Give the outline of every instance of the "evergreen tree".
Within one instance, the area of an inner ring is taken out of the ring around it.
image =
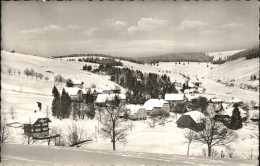
[[[236,105],[235,103],[234,108],[231,118],[231,122],[229,128],[235,130],[241,129],[243,127],[242,122],[242,121],[239,109],[237,103]]]
[[[68,118],[70,114],[71,100],[69,94],[68,96],[68,92],[67,94],[64,89],[63,89],[61,97],[61,118]]]
[[[55,85],[52,90],[53,98],[54,96],[52,103],[52,115],[58,118],[60,118],[60,95]]]

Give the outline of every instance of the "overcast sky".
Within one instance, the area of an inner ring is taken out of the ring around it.
[[[178,52],[206,52],[231,50],[249,48],[258,45],[258,20],[259,16],[258,1],[252,1],[248,2],[242,1],[216,2],[212,1],[208,2],[204,1],[196,2],[165,2],[161,1],[145,2],[82,2],[78,1],[70,2],[7,2],[2,2],[2,48],[8,50],[14,49],[18,52],[30,54],[36,54],[40,56],[51,56],[64,55],[76,53],[99,53],[120,56],[140,56],[157,55]]]

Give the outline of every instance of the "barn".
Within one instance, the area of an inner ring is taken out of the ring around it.
[[[24,130],[24,134],[30,136],[34,137],[39,138],[45,137],[49,135],[49,122],[51,122],[47,115],[44,113],[40,111],[36,111],[32,112],[27,116],[26,117],[22,123],[23,125]]]
[[[204,119],[206,118],[204,114],[198,111],[189,111],[191,112],[187,112],[180,117],[176,122],[177,123],[177,127],[184,128],[188,128],[195,131],[202,131],[205,127],[204,123]]]

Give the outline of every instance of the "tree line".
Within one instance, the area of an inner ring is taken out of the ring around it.
[[[142,96],[149,95],[153,98],[159,98],[159,96],[164,96],[166,92],[167,93],[176,93],[178,92],[175,87],[175,85],[171,82],[169,77],[165,74],[160,76],[160,75],[153,73],[143,73],[142,71],[138,70],[134,70],[127,68],[120,68],[114,67],[110,65],[99,65],[98,69],[93,70],[94,73],[102,71],[111,76],[113,76],[118,80],[118,84],[123,87],[128,89],[134,97],[138,96]],[[82,70],[86,70],[86,65]]]

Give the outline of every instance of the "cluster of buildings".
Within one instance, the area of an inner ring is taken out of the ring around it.
[[[201,83],[197,78],[187,83],[187,89],[184,90],[184,93],[166,93],[163,99],[148,99],[143,105],[133,104],[127,104],[126,95],[122,93],[120,87],[115,85],[111,86],[106,85],[90,88],[84,88],[83,86],[84,82],[78,79],[69,79],[67,82],[67,86],[63,89],[70,95],[72,102],[76,101],[81,100],[83,105],[87,103],[87,95],[91,95],[93,98],[93,102],[94,106],[100,107],[111,106],[116,106],[121,103],[124,104],[127,111],[128,118],[132,120],[144,120],[154,111],[158,111],[162,110],[170,113],[170,110],[179,104],[185,103],[188,108],[194,99],[198,98],[194,91],[201,87]],[[242,105],[243,105],[243,101],[236,97],[232,98],[231,101],[227,102],[219,98],[214,97],[214,98],[209,99],[208,104],[214,108],[210,113],[210,117],[216,120],[223,122],[230,122],[232,114],[235,106],[237,106],[240,112],[241,117],[244,121],[248,120],[257,121],[259,120],[259,105],[257,104],[253,107],[250,115],[248,117],[248,111],[243,110]],[[49,135],[49,127],[48,123],[51,122],[47,115],[39,110],[40,111],[35,111],[28,115],[23,123],[24,127],[24,131],[26,135],[40,136],[44,136]],[[189,128],[193,130],[198,131],[202,130],[204,126],[203,121],[205,119],[205,115],[199,111],[195,110],[191,111],[192,110],[186,109],[190,111],[185,113],[176,121],[178,127]]]

